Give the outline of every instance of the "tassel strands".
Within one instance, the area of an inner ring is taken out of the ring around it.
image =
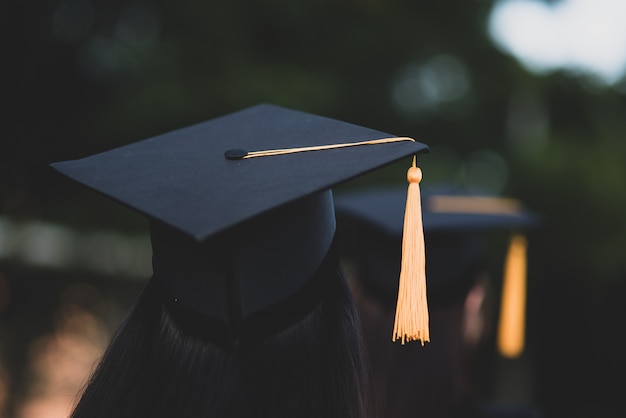
[[[407,196],[402,243],[402,257],[398,297],[392,341],[400,340],[403,344],[408,341],[420,340],[422,345],[430,341],[429,330],[429,319],[426,288],[424,231],[422,222],[421,197],[419,184],[422,178],[422,172],[416,165],[416,158],[414,156],[412,166],[408,169],[407,178],[409,183]]]

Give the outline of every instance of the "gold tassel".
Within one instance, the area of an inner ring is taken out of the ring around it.
[[[408,169],[407,178],[409,183],[407,196],[402,243],[402,257],[398,297],[392,341],[401,340],[402,344],[408,341],[420,340],[422,345],[430,340],[429,333],[429,320],[426,289],[424,232],[422,223],[421,200],[419,184],[422,178],[422,172],[416,165],[416,157],[414,156],[412,166]]]
[[[519,356],[524,348],[525,326],[526,286],[526,239],[521,235],[517,234],[512,237],[506,261],[504,274],[497,342],[498,349],[501,355],[508,358],[514,358]]]

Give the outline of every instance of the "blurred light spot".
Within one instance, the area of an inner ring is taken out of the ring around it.
[[[507,137],[514,151],[518,153],[528,154],[535,154],[543,149],[547,143],[549,136],[549,123],[548,112],[544,104],[539,96],[526,90],[514,93],[511,97],[511,100],[507,117]]]
[[[133,277],[141,276],[146,277],[150,274],[151,268],[150,262],[151,258],[151,249],[149,241],[144,237],[138,238],[124,237],[112,233],[102,232],[98,232],[89,235],[85,239],[82,254],[85,267],[90,267],[107,274],[115,275],[122,274],[129,275]]]
[[[464,343],[471,347],[476,347],[477,345],[485,335],[486,317],[486,313],[485,300],[487,296],[487,290],[486,285],[488,278],[486,273],[483,273],[477,283],[472,287],[467,296],[464,304],[463,327]]]
[[[437,55],[421,65],[414,63],[410,64],[402,70],[395,80],[392,89],[392,96],[394,105],[403,112],[417,114],[431,114],[437,112],[440,105],[460,99],[467,94],[470,84],[468,72],[464,64],[455,57],[448,55]]]
[[[121,73],[125,66],[124,62],[128,53],[124,48],[116,42],[107,39],[101,36],[98,36],[87,43],[81,50],[78,57],[80,70],[88,79],[98,79],[111,77]]]
[[[147,277],[151,271],[151,263],[146,263],[146,261],[151,261],[152,252],[150,242],[143,237],[125,237],[122,242],[112,248],[112,261],[117,273],[123,273],[135,276],[140,276]]]
[[[489,150],[474,152],[461,168],[460,174],[463,184],[467,189],[472,190],[495,194],[500,194],[504,191],[508,178],[508,169],[506,161],[498,154]]]
[[[22,260],[28,263],[45,266],[59,267],[71,263],[73,242],[74,236],[67,229],[54,225],[49,225],[37,223],[30,223],[25,225],[21,228],[20,247],[19,255]]]
[[[58,269],[79,269],[104,274],[111,274],[131,278],[144,279],[151,274],[151,247],[148,235],[131,236],[110,232],[80,233],[63,226],[38,222],[13,222],[9,219],[0,217],[0,260],[15,260],[30,265]]]
[[[514,56],[529,70],[538,73],[545,73],[560,69],[564,69],[591,75],[603,84],[611,85],[619,81],[626,69],[626,2],[622,0],[563,0],[551,5],[538,0],[500,0],[495,5],[489,18],[489,31],[492,38],[499,47]]]
[[[52,30],[55,37],[61,40],[69,42],[76,42],[86,37],[91,29],[95,19],[95,11],[91,2],[87,0],[66,0],[59,4],[53,14],[52,19]]]
[[[160,27],[158,16],[154,8],[144,4],[134,4],[125,8],[118,18],[114,27],[113,36],[100,34],[89,40],[78,53],[78,64],[81,72],[87,79],[98,80],[113,78],[136,70],[144,59],[149,55],[145,53],[157,44]]]
[[[116,38],[126,45],[135,48],[147,48],[152,46],[156,43],[160,28],[158,16],[154,8],[147,4],[134,4],[127,7],[120,16],[116,22],[115,33]]]
[[[99,359],[109,337],[109,334],[101,320],[79,305],[65,305],[58,311],[53,332],[40,336],[29,345],[28,354],[26,396],[17,402],[17,417],[39,418],[66,417],[70,415],[76,400],[77,395],[85,384],[96,363]]]

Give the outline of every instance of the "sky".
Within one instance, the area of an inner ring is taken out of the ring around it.
[[[499,0],[495,6],[489,19],[489,33],[494,42],[504,51],[517,58],[524,67],[535,73],[546,74],[556,70],[564,70],[589,76],[600,84],[611,86],[618,83],[626,71],[626,0],[564,0],[549,2],[538,0]]]

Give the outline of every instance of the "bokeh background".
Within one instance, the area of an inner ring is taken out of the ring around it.
[[[626,4],[619,0],[454,0],[438,1],[382,0],[132,1],[100,0],[48,0],[6,4],[2,134],[0,153],[0,417],[64,417],[93,362],[150,275],[150,252],[145,219],[56,175],[47,167],[50,162],[82,157],[266,101],[414,138],[431,145],[431,153],[421,158],[425,184],[448,182],[519,198],[545,221],[530,237],[527,352],[518,360],[503,360],[486,344],[477,369],[476,390],[493,399],[529,402],[539,406],[547,417],[626,417],[626,363],[623,336],[626,313],[626,49]],[[407,161],[347,187],[404,182]]]

